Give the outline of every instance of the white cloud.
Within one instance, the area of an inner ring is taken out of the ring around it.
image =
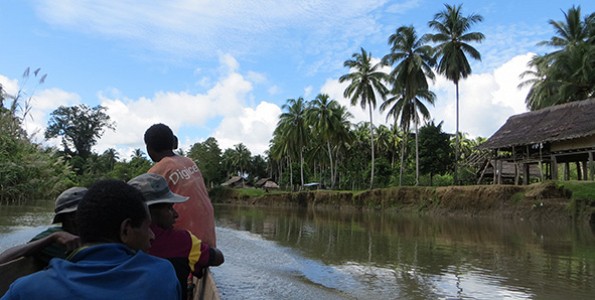
[[[223,119],[219,126],[214,132],[214,136],[219,143],[220,148],[225,149],[230,148],[239,143],[243,143],[251,151],[253,155],[262,154],[268,149],[270,140],[276,127],[281,110],[278,105],[264,101],[254,108],[245,107],[240,116],[229,116]]]
[[[187,136],[180,136],[180,148],[186,149],[194,143],[205,139],[209,136],[216,136],[223,150],[243,141],[251,151],[260,153],[266,149],[280,111],[277,106],[262,102],[253,109],[249,107],[248,101],[252,96],[253,83],[249,79],[263,79],[254,72],[245,77],[236,71],[241,67],[235,58],[229,55],[222,55],[220,61],[221,78],[204,93],[191,94],[184,91],[162,91],[149,98],[130,99],[118,97],[114,98],[100,94],[101,105],[107,107],[107,111],[111,118],[116,124],[116,131],[107,131],[101,139],[96,148],[99,153],[108,148],[115,148],[123,153],[130,153],[137,148],[144,149],[143,134],[148,127],[156,123],[162,123],[166,124],[179,135],[182,129],[191,132],[198,139],[190,142]],[[211,125],[211,122],[220,122],[220,124]],[[216,128],[210,133],[207,128]]]

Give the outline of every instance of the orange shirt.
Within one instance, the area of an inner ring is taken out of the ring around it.
[[[216,247],[216,240],[214,216],[214,210],[205,186],[202,174],[196,164],[190,159],[186,157],[176,155],[163,158],[152,167],[148,172],[162,175],[167,180],[169,188],[175,193],[185,196],[190,197],[187,201],[173,205],[179,216],[174,226],[180,228],[189,230],[201,240],[212,247]]]

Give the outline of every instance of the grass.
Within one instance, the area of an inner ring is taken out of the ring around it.
[[[572,198],[575,199],[591,200],[595,200],[595,182],[591,181],[562,181],[558,183],[565,188],[572,191]]]

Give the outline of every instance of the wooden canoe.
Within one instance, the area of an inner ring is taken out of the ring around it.
[[[32,257],[22,257],[0,265],[0,297],[4,295],[12,283],[17,279],[21,277],[25,276],[43,269],[44,264],[38,260]]]
[[[191,299],[194,300],[220,300],[220,295],[212,275],[207,269],[204,273],[203,277],[200,279],[193,277],[194,290]]]

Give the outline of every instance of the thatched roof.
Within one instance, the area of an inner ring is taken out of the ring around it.
[[[543,109],[512,116],[507,121],[501,128],[484,143],[479,147],[485,149],[509,148],[513,146],[517,146],[559,141],[580,138],[595,135],[595,98],[550,107]]]
[[[266,188],[271,188],[276,189],[274,188],[279,188],[278,184],[277,184],[273,181],[270,180],[266,181],[266,182],[263,187]]]
[[[240,176],[233,176],[225,182],[220,185],[225,186],[233,185],[234,184],[243,182],[244,179]]]
[[[257,187],[260,187],[264,185],[266,182],[270,180],[270,178],[263,178],[259,179],[254,185]]]

